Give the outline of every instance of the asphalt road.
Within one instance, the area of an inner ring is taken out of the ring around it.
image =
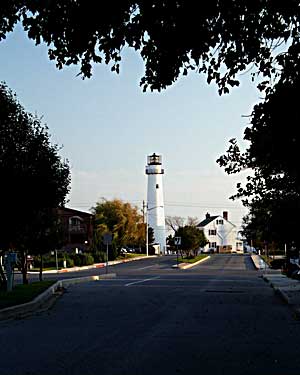
[[[249,256],[229,255],[214,255],[211,259],[189,270],[171,269],[176,257],[166,257],[123,264],[113,268],[118,278],[71,286],[49,311],[20,320],[0,322],[0,375],[70,374],[129,375],[208,374],[245,374],[300,375],[299,343],[300,331],[300,322],[294,319],[292,312],[263,280],[253,266]]]

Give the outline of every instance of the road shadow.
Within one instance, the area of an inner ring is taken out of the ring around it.
[[[250,256],[244,256],[244,263],[246,270],[254,270],[256,269]]]

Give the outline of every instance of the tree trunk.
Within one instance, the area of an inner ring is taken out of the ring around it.
[[[0,265],[0,289],[2,289],[6,290],[7,286],[7,281],[6,276],[3,269],[2,265]]]
[[[23,284],[28,284],[28,280],[27,265],[27,251],[25,250],[21,252],[21,270],[22,274]]]
[[[39,277],[39,281],[43,281],[43,256],[44,255],[40,254],[40,264]]]

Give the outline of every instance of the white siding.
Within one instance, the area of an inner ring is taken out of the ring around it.
[[[211,243],[216,243],[216,246],[220,247],[220,248],[225,246],[230,247],[234,251],[238,251],[242,250],[243,246],[244,245],[240,245],[241,241],[237,239],[237,230],[235,225],[230,222],[226,220],[221,216],[219,216],[213,220],[204,227],[198,228],[203,230],[206,237],[209,242],[205,247],[207,249],[209,248]],[[217,231],[215,235],[209,233],[213,230]],[[221,221],[224,224],[220,224]],[[239,244],[237,249],[237,243]]]

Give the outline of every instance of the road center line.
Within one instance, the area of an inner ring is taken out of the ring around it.
[[[151,266],[147,266],[140,268],[136,269],[138,270],[141,270],[154,267],[157,265],[149,265]]]
[[[150,278],[137,281],[126,284],[125,283],[125,287],[127,287],[135,284],[142,283],[156,279],[158,279],[161,277],[159,276],[155,277]]]

